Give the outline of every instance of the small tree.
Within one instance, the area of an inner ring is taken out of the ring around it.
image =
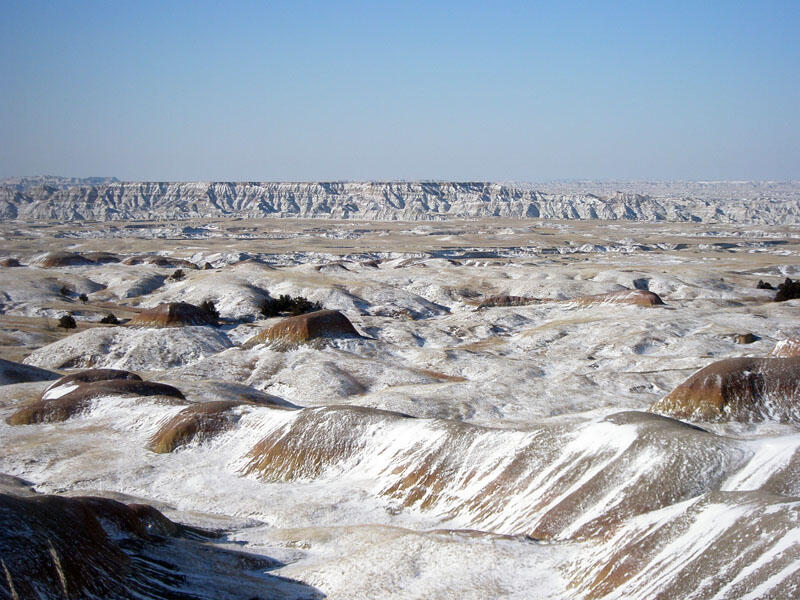
[[[86,303],[88,302],[88,297],[86,293],[81,293],[78,297],[81,302],[85,304]]]
[[[114,313],[109,313],[101,319],[100,323],[107,324],[117,325],[119,324],[119,320],[112,314]]]
[[[69,314],[65,314],[60,317],[59,321],[58,326],[66,330],[76,328],[76,322],[73,316]]]

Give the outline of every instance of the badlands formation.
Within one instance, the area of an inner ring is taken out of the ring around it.
[[[800,276],[800,223],[796,189],[757,184],[746,202],[726,189],[674,190],[668,185],[585,200],[582,189],[541,192],[497,186],[443,193],[423,184],[372,184],[335,184],[238,184],[225,193],[214,184],[132,184],[98,180],[90,182],[6,182],[0,202],[0,525],[0,598],[292,598],[783,599],[800,597],[800,300],[774,301],[776,290],[756,288],[760,280],[775,286]],[[304,297],[323,311],[265,317],[261,307],[280,296]],[[282,216],[347,216],[349,220],[260,218],[278,205]],[[76,327],[59,328],[59,319],[70,312]],[[355,185],[375,191],[358,196]]]

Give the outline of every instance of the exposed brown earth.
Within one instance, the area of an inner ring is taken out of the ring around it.
[[[164,384],[127,377],[125,371],[103,370],[93,370],[91,377],[100,376],[97,371],[110,371],[113,378],[115,373],[122,374],[118,377],[109,379],[91,379],[85,382],[74,379],[65,383],[66,392],[61,395],[54,394],[61,385],[54,385],[47,389],[38,400],[27,403],[5,420],[11,425],[25,425],[37,423],[64,421],[85,410],[93,399],[106,396],[128,395],[139,396],[162,396],[185,401],[184,395],[177,388]]]
[[[36,261],[36,266],[47,268],[53,268],[71,266],[82,266],[94,264],[94,262],[80,254],[68,252],[50,252]]]
[[[198,265],[186,260],[158,255],[135,255],[124,259],[122,263],[126,265],[131,265],[148,264],[168,268],[179,268],[198,269]]]
[[[202,308],[185,302],[172,302],[161,304],[151,309],[147,309],[132,318],[129,323],[130,326],[155,327],[171,327],[207,325],[216,326],[217,321],[209,312]]]
[[[478,308],[498,307],[523,306],[540,302],[540,299],[519,296],[503,295],[498,295],[494,296],[490,296],[479,303]]]
[[[605,304],[627,304],[641,306],[657,306],[664,305],[663,301],[656,293],[645,290],[632,289],[634,290],[620,290],[599,294],[580,297],[567,301],[580,305]]]
[[[204,441],[212,438],[217,434],[229,429],[235,424],[236,417],[233,413],[232,409],[245,403],[231,400],[216,401],[200,403],[187,407],[164,424],[151,439],[148,445],[149,449],[157,453],[168,453],[195,440]]]
[[[243,346],[251,347],[261,343],[276,341],[291,344],[305,343],[315,339],[324,338],[349,337],[361,337],[348,318],[340,312],[335,310],[322,310],[302,315],[285,318],[247,341]]]
[[[718,421],[736,420],[741,421],[776,420],[782,422],[800,421],[800,358],[730,358],[713,363],[697,372],[662,399],[652,405],[650,410],[682,419]]]

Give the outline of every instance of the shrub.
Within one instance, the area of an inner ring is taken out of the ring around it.
[[[59,320],[58,327],[61,327],[65,329],[71,329],[76,328],[76,322],[73,316],[68,314],[66,314],[61,316]]]
[[[170,275],[170,279],[177,281],[183,280],[185,278],[185,274],[183,270],[181,269],[177,269]]]
[[[72,291],[68,286],[64,285],[59,290],[60,295],[68,297],[72,294]]]
[[[776,288],[771,284],[762,280],[759,280],[758,284],[756,286],[757,289],[762,289],[773,290]]]
[[[83,293],[81,293],[78,297],[79,300],[83,303],[84,303],[88,302],[88,298],[87,294]]]
[[[778,285],[775,301],[778,302],[784,301],[792,299],[800,298],[800,280],[792,280],[788,277],[784,283]]]
[[[219,319],[220,315],[215,306],[215,303],[211,300],[205,300],[200,304],[200,308],[204,310],[210,314],[214,319]]]
[[[109,313],[100,320],[100,323],[107,324],[118,325],[119,321],[116,316],[111,313]]]
[[[312,302],[305,298],[300,296],[293,298],[288,295],[282,295],[277,298],[266,298],[261,305],[261,313],[266,317],[275,317],[287,312],[294,316],[323,309],[321,304],[317,302]]]

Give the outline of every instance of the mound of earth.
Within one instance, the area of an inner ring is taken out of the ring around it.
[[[213,543],[213,534],[174,523],[153,507],[142,504],[127,504],[106,498],[0,493],[0,555],[3,569],[0,575],[0,597],[15,600],[34,598],[45,600],[104,598],[119,600],[208,600],[230,597],[231,589],[236,589],[235,598],[320,598],[321,594],[311,587],[289,579],[272,576],[264,572],[282,565],[276,560],[218,548]]]
[[[321,338],[361,337],[348,318],[340,312],[335,310],[322,310],[302,315],[285,318],[247,341],[243,346],[251,347],[261,343],[277,341],[287,344],[293,344],[304,343]]]
[[[743,422],[772,420],[782,422],[800,422],[800,358],[734,358],[717,361],[697,372],[662,399],[652,405],[650,410],[682,419],[716,421],[734,420]]]
[[[634,290],[626,289],[599,294],[579,297],[569,301],[581,305],[606,304],[627,304],[641,306],[657,306],[664,305],[663,300],[655,293],[647,290],[633,289]]]
[[[112,326],[108,327],[94,327],[68,336],[35,350],[23,362],[28,364],[50,369],[110,368],[134,370],[154,370],[154,367],[165,368],[188,365],[231,347],[233,343],[224,332],[212,327],[185,327],[177,328],[149,327],[133,328]]]
[[[203,308],[184,302],[171,302],[160,304],[153,308],[145,310],[130,320],[129,326],[156,327],[172,327],[209,325],[214,326],[218,324],[217,319],[208,311]]]
[[[770,356],[775,357],[788,358],[800,356],[800,338],[790,338],[778,341],[770,353]]]
[[[528,305],[537,302],[537,299],[520,296],[506,295],[499,295],[486,298],[479,304],[478,308],[499,307],[522,306]]]
[[[122,263],[126,265],[131,265],[148,264],[168,268],[179,268],[198,269],[197,265],[187,260],[172,258],[159,255],[135,255],[124,259]]]
[[[51,380],[60,378],[58,374],[48,370],[11,361],[0,359],[0,385],[6,385],[20,383]]]
[[[15,267],[20,267],[22,266],[18,259],[13,257],[5,257],[0,259],[0,267],[10,268]]]
[[[59,422],[64,421],[86,409],[91,400],[99,397],[124,395],[145,396],[164,396],[185,400],[183,394],[175,387],[160,383],[142,380],[138,375],[124,370],[102,369],[92,369],[84,372],[67,375],[60,379],[46,389],[38,400],[26,404],[13,413],[6,421],[11,425],[23,425],[46,422]]]
[[[190,405],[165,423],[152,437],[148,446],[151,451],[158,453],[168,453],[195,440],[202,441],[210,439],[216,435],[231,428],[239,418],[232,409],[245,403],[232,400],[221,400]]]
[[[46,268],[51,268],[71,266],[82,266],[96,264],[91,260],[78,253],[60,252],[50,252],[39,258],[34,263],[35,265]]]
[[[88,252],[84,254],[84,257],[92,261],[97,264],[104,264],[119,263],[120,259],[117,255],[107,252]]]

